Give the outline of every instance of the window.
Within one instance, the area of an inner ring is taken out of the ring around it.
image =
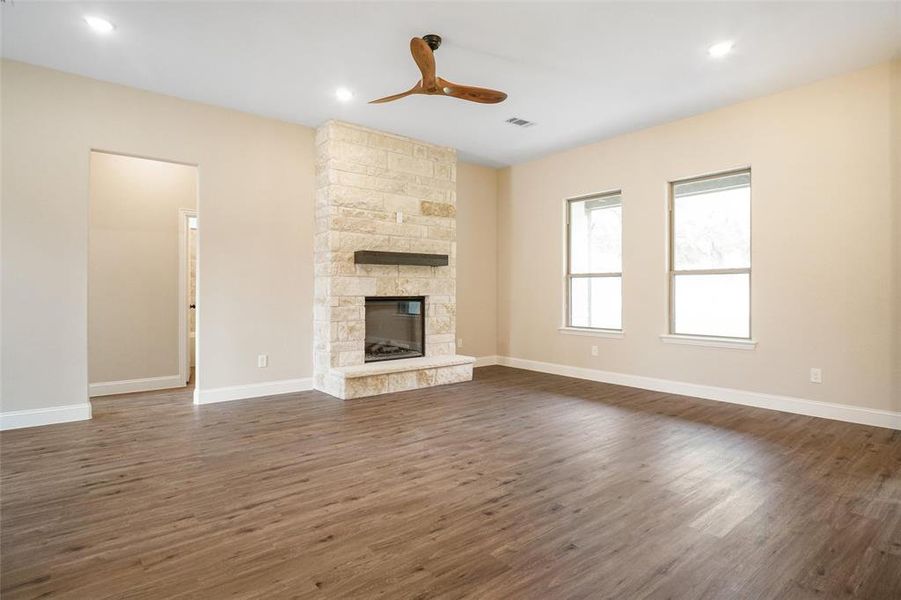
[[[568,238],[567,291],[568,295],[567,326],[571,327],[616,330],[622,330],[622,204],[620,191],[596,196],[567,200],[567,222]]]
[[[750,288],[751,266],[750,241],[750,171],[742,171],[672,183],[670,219],[671,235],[670,270],[670,334],[734,338],[750,338]]]

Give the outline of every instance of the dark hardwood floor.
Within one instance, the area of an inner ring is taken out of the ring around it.
[[[93,421],[1,433],[0,591],[4,600],[27,598],[386,598],[568,599],[585,598],[786,598],[901,599],[901,432],[786,414],[499,367],[477,368],[474,382],[345,402],[313,392],[194,408],[189,392],[136,394],[95,400]]]

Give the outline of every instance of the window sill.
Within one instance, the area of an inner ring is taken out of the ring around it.
[[[557,329],[559,332],[564,334],[616,339],[621,339],[625,336],[621,330],[597,329],[588,328],[568,327],[564,326]]]
[[[757,341],[752,339],[735,339],[712,337],[669,334],[660,335],[661,341],[665,343],[691,345],[718,348],[725,348],[743,350],[752,350],[756,349]]]

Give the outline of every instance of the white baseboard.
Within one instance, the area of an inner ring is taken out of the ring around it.
[[[633,375],[509,357],[499,356],[496,364],[529,370],[607,383],[737,404],[803,415],[901,430],[901,412],[873,409],[771,394]]]
[[[89,384],[89,396],[94,397],[139,392],[159,390],[177,388],[186,386],[186,382],[178,375],[172,375],[170,376],[165,376],[106,382],[93,383]]]
[[[301,378],[296,379],[284,380],[209,389],[205,390],[195,389],[194,394],[194,404],[199,405],[282,394],[313,390],[313,378]]]
[[[88,401],[86,403],[27,410],[11,411],[0,413],[0,430],[7,430],[86,420],[91,419],[91,405]]]
[[[483,356],[481,357],[477,357],[475,362],[473,366],[478,367],[491,366],[499,364],[499,356]]]

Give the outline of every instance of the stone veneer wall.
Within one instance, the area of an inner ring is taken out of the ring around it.
[[[364,364],[365,296],[426,296],[426,356],[455,355],[456,184],[456,151],[332,120],[319,128],[316,138],[317,170],[315,246],[314,371],[316,389],[344,398],[343,380],[329,371],[333,368]],[[449,254],[448,267],[373,265],[354,265],[353,258],[356,249]],[[403,221],[398,224],[397,213],[403,213]]]

